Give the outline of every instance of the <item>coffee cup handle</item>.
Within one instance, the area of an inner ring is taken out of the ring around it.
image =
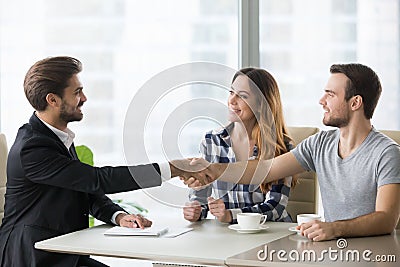
[[[261,223],[259,224],[262,225],[267,221],[267,215],[262,215],[261,219],[262,218],[263,218]]]

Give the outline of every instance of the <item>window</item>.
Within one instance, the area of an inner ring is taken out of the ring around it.
[[[398,0],[369,0],[365,1],[349,0],[333,0],[327,1],[309,0],[305,1],[285,0],[267,0],[260,2],[260,65],[274,74],[280,86],[286,120],[288,125],[308,125],[323,128],[322,121],[322,108],[317,104],[329,75],[329,66],[335,63],[343,63],[358,62],[372,67],[380,77],[383,88],[383,92],[372,121],[376,129],[400,129],[400,117],[397,112],[400,96],[399,92],[400,82],[399,53],[400,49],[399,38],[399,14],[400,8]]]
[[[81,60],[85,68],[81,77],[88,100],[83,107],[84,119],[78,123],[71,123],[69,127],[77,133],[76,145],[85,144],[94,150],[96,165],[112,164],[124,164],[123,133],[125,115],[131,100],[139,88],[150,78],[162,71],[180,64],[196,61],[208,61],[223,64],[238,69],[238,37],[238,7],[236,1],[196,1],[176,0],[169,1],[157,0],[146,1],[118,0],[90,0],[84,1],[40,0],[36,1],[22,0],[0,1],[0,34],[1,128],[11,144],[15,136],[17,129],[28,120],[32,109],[25,98],[22,86],[25,73],[34,62],[47,56],[62,55],[71,55]],[[197,124],[198,132],[185,133],[180,140],[183,151],[192,155],[198,153],[198,144],[205,131],[210,129],[210,124]],[[188,87],[189,94],[196,94],[196,90]],[[163,101],[159,104],[171,106],[175,104]],[[217,93],[216,97],[225,98]]]

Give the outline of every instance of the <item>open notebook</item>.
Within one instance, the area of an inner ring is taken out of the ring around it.
[[[113,235],[134,236],[160,236],[168,232],[168,227],[153,226],[142,229],[138,228],[131,228],[116,226],[109,229],[104,232],[105,235]]]
[[[117,226],[114,226],[104,232],[104,235],[123,236],[153,236],[158,237],[160,236],[169,238],[171,237],[175,237],[190,231],[194,229],[192,228],[170,228],[163,226],[152,226],[144,229],[136,228],[129,228]]]

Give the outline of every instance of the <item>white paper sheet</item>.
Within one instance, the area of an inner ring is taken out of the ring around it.
[[[131,228],[116,226],[109,229],[104,232],[104,235],[125,236],[155,236],[168,238],[172,238],[183,234],[193,230],[193,228],[181,228],[161,226],[154,226],[143,229],[137,228]]]
[[[136,228],[130,228],[124,227],[116,226],[109,229],[104,232],[104,235],[128,236],[160,236],[168,232],[168,227],[164,227],[156,226],[148,227],[144,229]]]
[[[166,238],[172,238],[183,234],[193,230],[193,228],[169,228],[168,232],[161,236],[161,237]]]

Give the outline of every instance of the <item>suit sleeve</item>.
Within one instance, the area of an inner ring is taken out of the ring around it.
[[[116,204],[112,202],[112,200],[105,195],[96,195],[90,194],[88,195],[89,199],[89,211],[91,215],[97,219],[109,224],[111,223],[111,219],[114,213],[118,211],[122,211],[127,213],[128,214],[130,213],[126,211],[123,208]]]
[[[43,184],[84,192],[91,194],[108,194],[133,190],[161,185],[161,178],[158,166],[157,164],[152,164],[124,167],[93,167],[66,156],[61,147],[51,140],[44,138],[36,137],[26,141],[21,150],[21,161],[26,177],[34,183]]]

